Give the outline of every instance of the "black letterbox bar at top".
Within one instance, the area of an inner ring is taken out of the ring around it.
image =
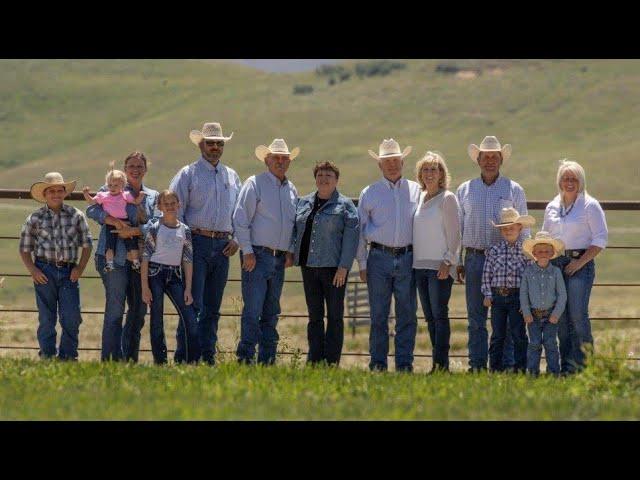
[[[600,203],[604,210],[618,210],[623,211],[640,210],[640,201],[615,201],[601,200]],[[31,199],[30,190],[12,189],[0,189],[0,199]],[[532,200],[527,202],[528,208],[532,210],[544,210],[549,201]],[[74,200],[85,200],[81,191],[73,191],[67,199]],[[356,206],[358,202],[358,198],[352,198]],[[95,195],[95,192],[91,192],[91,196]]]

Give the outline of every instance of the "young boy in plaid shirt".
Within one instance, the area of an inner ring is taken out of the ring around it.
[[[481,290],[484,297],[483,305],[491,310],[491,319],[492,331],[489,349],[490,371],[503,371],[503,355],[505,338],[508,326],[514,346],[515,372],[524,372],[526,368],[527,350],[527,339],[524,320],[520,310],[519,290],[523,271],[529,262],[527,258],[522,251],[522,241],[520,237],[523,228],[532,226],[535,222],[534,218],[528,215],[521,216],[515,208],[504,208],[501,212],[501,221],[497,224],[492,221],[493,226],[500,229],[503,240],[488,250],[483,270]]]
[[[64,182],[62,175],[56,172],[46,173],[44,182],[37,182],[31,186],[31,195],[33,199],[46,205],[29,215],[22,228],[19,250],[23,262],[33,278],[37,305],[39,312],[39,324],[37,335],[40,348],[39,355],[44,358],[56,357],[56,353],[60,359],[77,360],[79,326],[82,321],[80,311],[79,286],[78,280],[86,267],[92,247],[92,239],[85,216],[81,211],[64,203],[64,198],[74,190],[76,182]],[[62,331],[59,348],[56,350],[56,321],[59,312]],[[78,263],[78,248],[82,249],[81,257]]]

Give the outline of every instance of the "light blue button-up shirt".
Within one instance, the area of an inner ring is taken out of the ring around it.
[[[413,218],[415,210],[419,202],[421,189],[418,183],[401,177],[395,184],[383,177],[383,179],[363,189],[359,198],[358,210],[360,223],[360,239],[356,256],[360,270],[366,270],[366,264],[368,253],[366,246],[368,242],[375,242],[391,247],[404,247],[412,244],[413,234]]]
[[[201,156],[196,162],[182,168],[171,181],[169,188],[177,194],[180,202],[178,218],[193,230],[198,228],[216,231],[233,232],[232,217],[235,206],[242,184],[238,175],[234,170],[220,162],[215,167]]]
[[[253,253],[252,245],[269,247],[273,249],[290,251],[291,238],[295,220],[298,193],[295,186],[287,179],[282,182],[274,175],[268,171],[261,174],[249,177],[240,191],[233,217],[233,224],[236,237],[243,253]]]
[[[551,315],[558,317],[563,313],[566,306],[567,296],[565,284],[561,270],[557,267],[550,264],[544,269],[533,263],[526,267],[523,273],[520,289],[520,302],[523,316],[531,316],[531,308],[547,310],[553,308]]]
[[[517,183],[504,176],[499,176],[492,185],[487,185],[480,177],[462,183],[457,190],[457,195],[461,213],[462,246],[480,249],[487,249],[499,243],[502,239],[499,228],[494,227],[491,222],[499,223],[502,208],[514,207],[522,215],[528,215],[526,199],[523,188]],[[529,237],[529,228],[524,228],[520,236],[521,240]]]

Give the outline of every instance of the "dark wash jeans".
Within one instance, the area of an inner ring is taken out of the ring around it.
[[[153,357],[156,364],[167,364],[167,350],[165,338],[163,319],[164,308],[164,297],[165,293],[174,306],[179,316],[178,328],[176,332],[177,346],[174,357],[175,363],[196,363],[199,358],[199,350],[198,331],[195,312],[192,305],[186,305],[184,299],[184,286],[180,267],[162,265],[150,262],[149,267],[148,281],[152,296],[150,311],[150,334]]]
[[[557,340],[558,324],[552,324],[547,317],[539,319],[534,318],[533,322],[527,325],[527,329],[529,334],[529,341],[527,355],[527,371],[532,374],[536,375],[540,373],[540,363],[542,347],[544,346],[547,366],[547,373],[556,374],[560,373],[558,344]]]
[[[102,350],[101,357],[102,361],[111,360],[124,360],[137,362],[139,351],[141,333],[146,312],[146,305],[142,301],[141,281],[140,274],[132,269],[131,261],[126,261],[124,267],[116,264],[113,271],[107,273],[103,272],[107,261],[103,255],[95,255],[95,267],[101,278],[105,289],[105,311],[102,335]],[[126,299],[128,307],[124,328],[122,324]]]
[[[244,303],[241,320],[241,336],[236,353],[240,363],[255,363],[255,348],[258,344],[258,363],[269,365],[275,363],[279,336],[276,328],[280,311],[280,301],[285,275],[285,255],[275,256],[261,249],[254,247],[256,262],[254,270],[250,272],[243,270],[241,274],[242,284],[242,295]]]
[[[591,291],[595,277],[595,264],[593,260],[589,261],[586,265],[571,276],[565,274],[564,269],[570,262],[569,258],[563,255],[552,260],[552,264],[558,267],[562,270],[567,292],[567,302],[565,310],[559,319],[558,330],[559,347],[561,362],[561,373],[571,373],[583,369],[585,365],[585,350],[593,351],[593,340],[588,312]]]
[[[39,355],[43,358],[56,357],[56,323],[58,311],[60,324],[62,330],[58,353],[59,359],[76,360],[78,355],[78,341],[79,327],[82,321],[80,310],[79,283],[70,281],[70,274],[73,267],[69,266],[60,267],[36,260],[35,265],[47,277],[48,282],[42,285],[34,283],[36,301],[39,313],[39,325],[37,331],[37,336],[40,348]]]
[[[339,364],[343,344],[344,330],[343,316],[344,312],[344,299],[346,287],[346,281],[343,286],[338,288],[333,285],[333,279],[338,267],[309,267],[301,266],[306,301],[309,315],[309,321],[307,331],[309,350],[307,359],[309,363],[317,363],[325,361],[329,364]],[[325,309],[326,302],[327,320],[326,333],[324,323]]]
[[[520,311],[520,307],[519,290],[516,293],[505,296],[501,296],[493,292],[492,296],[491,319],[492,331],[489,349],[489,357],[490,369],[493,371],[503,371],[510,366],[504,364],[503,360],[507,335],[510,333],[514,349],[514,368],[516,372],[524,372],[526,369],[527,355],[527,339],[524,319]]]
[[[203,360],[208,363],[213,364],[215,360],[218,327],[220,315],[220,309],[228,276],[229,264],[229,258],[221,253],[228,243],[227,239],[217,239],[195,234],[194,233],[192,238],[193,246],[193,265],[192,292],[194,301],[193,305],[197,317],[200,348]],[[180,335],[185,335],[180,326]]]
[[[453,279],[450,275],[444,281],[437,278],[438,271],[426,269],[414,269],[416,284],[424,315],[426,319],[432,348],[432,358],[434,368],[449,370],[450,327],[449,310],[448,306],[452,289]]]
[[[488,357],[488,336],[487,325],[488,310],[483,304],[484,297],[481,291],[482,275],[486,255],[473,252],[466,251],[464,260],[466,305],[468,314],[468,334],[469,366],[474,369],[486,369]],[[514,349],[510,334],[506,336],[502,362],[505,367],[512,367],[514,363]]]

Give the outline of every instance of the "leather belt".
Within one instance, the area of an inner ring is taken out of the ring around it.
[[[485,254],[485,249],[478,249],[469,247],[465,247],[466,251],[469,253],[473,253],[483,255]]]
[[[531,312],[533,316],[534,317],[538,319],[547,318],[549,317],[552,311],[553,310],[547,309],[539,309],[533,308],[532,307]]]
[[[75,266],[75,262],[61,261],[50,260],[44,257],[36,257],[36,260],[42,262],[53,265],[60,268],[61,267]]]
[[[278,257],[286,254],[287,252],[288,251],[279,250],[275,250],[269,247],[263,246],[253,246],[254,250],[258,249],[267,252],[272,255]]]
[[[410,245],[403,247],[390,247],[380,244],[376,242],[371,242],[370,244],[371,248],[378,249],[396,256],[407,253],[408,252],[412,252],[414,246]]]
[[[193,229],[193,233],[204,236],[212,238],[221,239],[231,239],[232,235],[231,232],[226,232],[214,231],[203,229],[197,228]]]
[[[586,249],[576,249],[570,250],[572,249],[569,249],[565,250],[565,256],[575,259],[580,258],[586,251]]]
[[[500,296],[507,296],[519,293],[519,288],[496,287],[495,287],[492,288],[493,293],[494,293]]]

